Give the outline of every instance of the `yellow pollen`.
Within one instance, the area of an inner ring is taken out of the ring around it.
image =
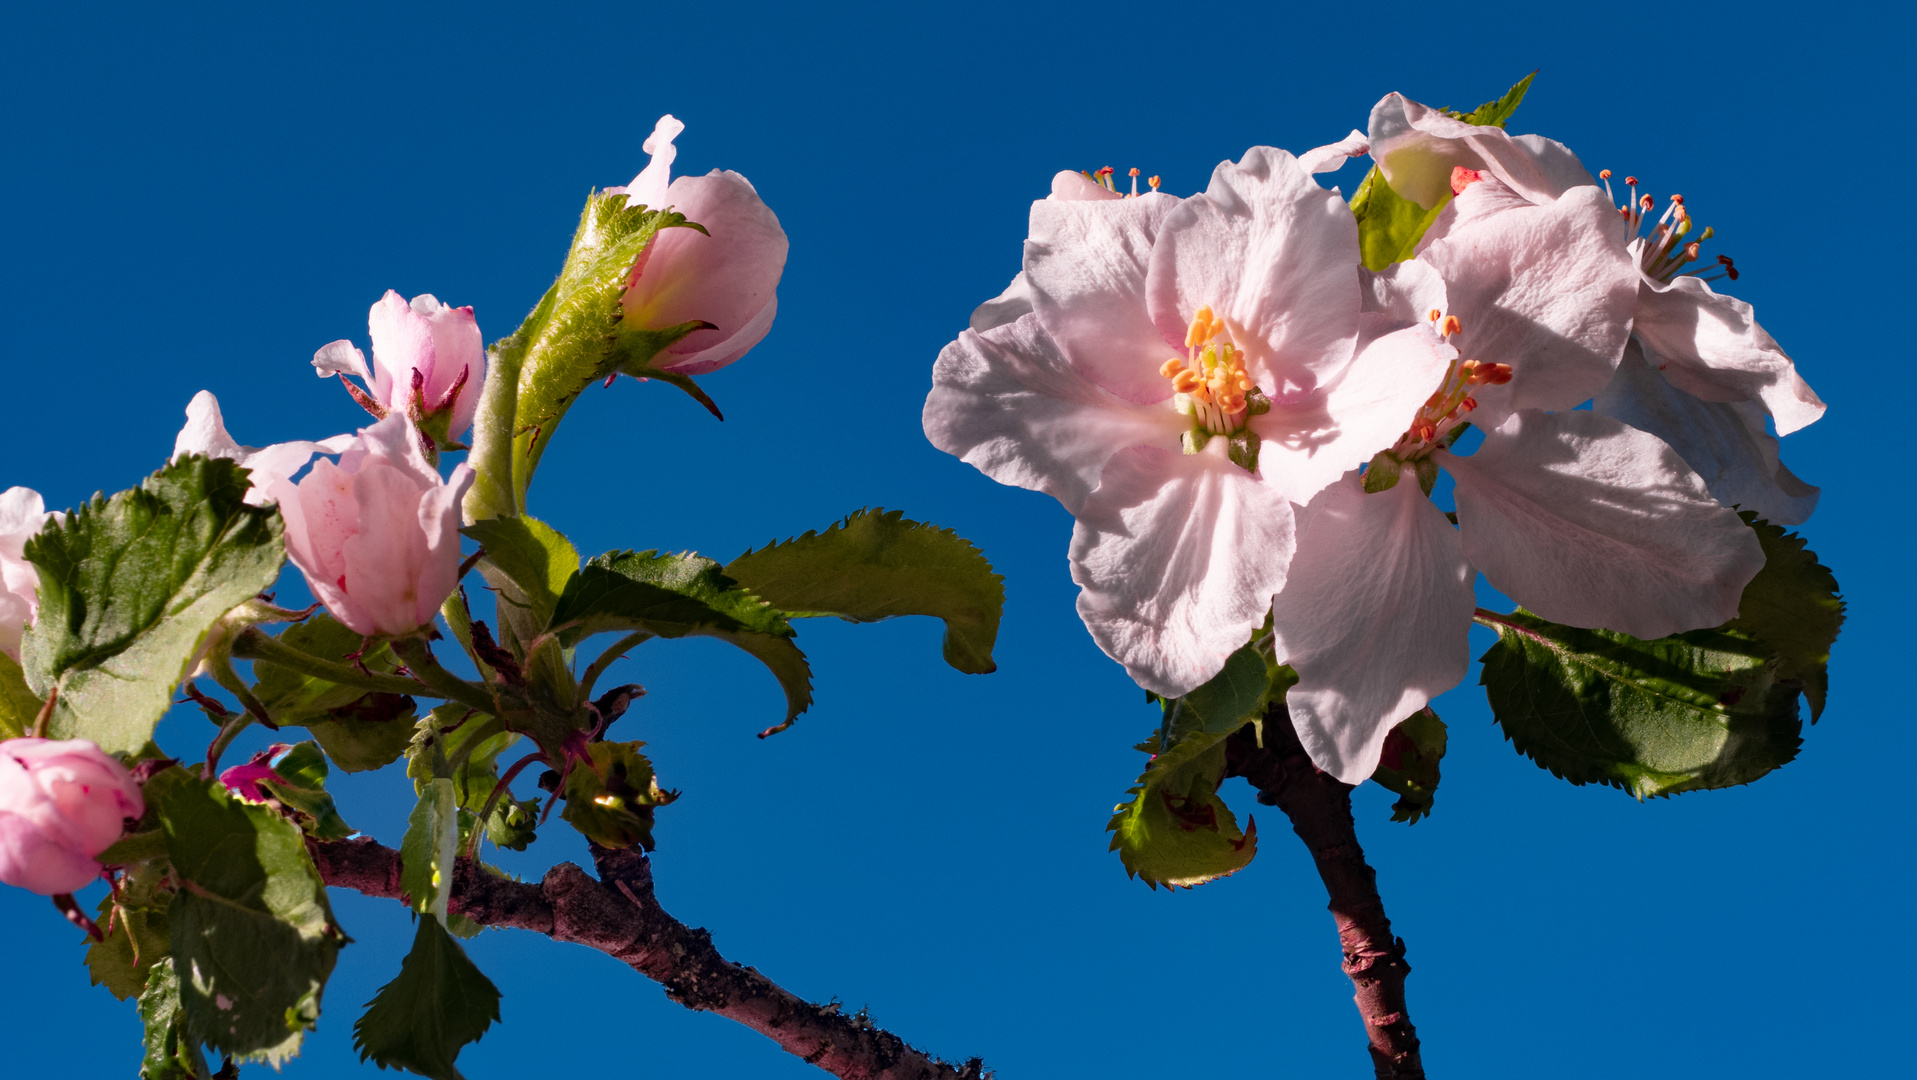
[[[1441,330],[1441,334],[1446,337],[1453,336],[1461,333],[1461,323],[1456,316],[1446,316],[1443,322]]]
[[[1213,327],[1213,313],[1209,305],[1199,308],[1188,329],[1187,340],[1187,348],[1195,348],[1209,341],[1217,332]]]
[[[1181,358],[1174,357],[1165,361],[1161,366],[1160,370],[1161,376],[1168,378],[1176,378],[1179,372],[1186,369],[1186,361]]]

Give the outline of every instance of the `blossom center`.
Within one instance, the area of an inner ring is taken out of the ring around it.
[[[1365,490],[1382,492],[1395,484],[1404,465],[1412,465],[1428,495],[1436,476],[1435,463],[1428,461],[1433,451],[1449,447],[1469,427],[1468,415],[1479,406],[1471,391],[1482,385],[1500,385],[1509,382],[1513,372],[1509,365],[1454,358],[1437,390],[1421,405],[1404,435],[1389,449],[1376,454],[1366,469]],[[1428,316],[1442,339],[1458,335],[1462,328],[1458,319],[1433,309]]]
[[[1247,428],[1248,417],[1269,411],[1270,400],[1253,382],[1244,365],[1244,352],[1236,347],[1223,320],[1207,305],[1198,310],[1188,328],[1185,357],[1172,357],[1162,364],[1159,373],[1173,382],[1173,407],[1192,421],[1181,439],[1185,454],[1200,454],[1213,437],[1226,437],[1231,460],[1250,470],[1255,470],[1259,437]]]
[[[1700,261],[1702,244],[1712,238],[1714,230],[1707,226],[1693,239],[1686,240],[1694,227],[1682,194],[1671,195],[1662,214],[1652,219],[1657,202],[1652,195],[1637,193],[1638,177],[1626,176],[1624,180],[1631,197],[1618,209],[1632,234],[1629,246],[1643,272],[1655,280],[1667,283],[1679,275],[1696,275],[1707,281],[1727,278],[1737,280],[1739,273],[1730,257],[1720,253],[1714,261],[1690,270],[1681,269],[1687,264]],[[1611,171],[1605,168],[1599,174],[1608,195],[1615,198],[1610,185]],[[1705,271],[1716,271],[1704,278]]]

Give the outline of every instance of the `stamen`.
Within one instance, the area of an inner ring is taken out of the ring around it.
[[[1444,318],[1440,332],[1443,337],[1450,337],[1460,334],[1462,329],[1460,320],[1454,315],[1449,315]]]
[[[1141,171],[1138,168],[1134,167],[1129,170],[1129,174],[1131,181],[1131,188],[1130,195],[1135,198],[1138,195],[1137,188],[1137,181]]]
[[[1157,191],[1160,187],[1161,183],[1161,177],[1156,174],[1148,178],[1148,184],[1153,191]]]
[[[1180,371],[1185,369],[1186,363],[1184,359],[1174,357],[1167,360],[1161,365],[1160,372],[1161,376],[1168,378],[1175,378]]]
[[[1427,319],[1435,324],[1441,319],[1443,314],[1441,310],[1437,309],[1431,309],[1428,313]]]

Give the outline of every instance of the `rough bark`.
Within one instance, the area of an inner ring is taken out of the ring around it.
[[[602,951],[662,985],[669,997],[687,1007],[726,1016],[772,1039],[783,1049],[844,1080],[980,1080],[985,1075],[979,1058],[957,1066],[932,1058],[872,1024],[863,1012],[847,1015],[837,1004],[817,1005],[795,996],[751,968],[728,961],[718,953],[707,930],[686,927],[657,904],[648,857],[638,848],[612,851],[593,847],[599,881],[571,862],[554,866],[538,884],[503,879],[462,858],[457,861],[450,910],[487,926],[528,930]],[[368,838],[309,844],[325,882],[376,897],[401,898],[399,853]]]
[[[1355,985],[1355,1000],[1365,1024],[1376,1076],[1381,1080],[1424,1080],[1419,1043],[1405,1005],[1404,982],[1409,970],[1403,940],[1394,936],[1376,885],[1375,871],[1368,865],[1357,838],[1350,803],[1351,787],[1316,768],[1301,744],[1283,705],[1273,706],[1264,723],[1264,746],[1259,747],[1250,727],[1230,737],[1227,744],[1228,772],[1246,778],[1258,791],[1257,801],[1283,810],[1312,855],[1329,895],[1329,908],[1336,921],[1344,957],[1343,969]]]

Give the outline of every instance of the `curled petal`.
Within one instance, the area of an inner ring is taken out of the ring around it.
[[[1476,423],[1492,428],[1519,409],[1570,409],[1588,400],[1608,383],[1630,333],[1630,320],[1637,303],[1637,272],[1623,244],[1621,221],[1601,190],[1577,187],[1553,204],[1513,209],[1458,226],[1418,254],[1446,280],[1451,313],[1462,321],[1462,333],[1452,341],[1466,358],[1511,365],[1511,382],[1480,388]],[[1466,197],[1485,184],[1468,187]]]
[[[1376,769],[1384,740],[1392,727],[1462,680],[1469,665],[1468,634],[1475,605],[1472,568],[1465,560],[1457,532],[1408,477],[1382,493],[1366,494],[1355,470],[1322,491],[1300,515],[1298,548],[1284,587],[1273,605],[1274,644],[1278,657],[1297,671],[1301,680],[1286,694],[1291,718],[1315,765],[1348,784],[1359,784]]]
[[[650,161],[628,185],[606,189],[608,194],[627,194],[627,208],[642,205],[656,209],[667,205],[671,166],[676,158],[675,139],[685,130],[685,125],[669,113],[659,118],[653,131],[642,144],[642,151],[652,156]]]
[[[1115,397],[1093,383],[1067,361],[1033,314],[980,334],[968,330],[942,351],[932,371],[934,385],[924,407],[923,421],[928,440],[999,482],[1051,494],[1076,516],[1113,454],[1137,444],[1176,448],[1187,421],[1164,406],[1140,406]]]
[[[248,470],[250,482],[245,501],[254,506],[267,506],[274,502],[273,490],[279,481],[289,479],[307,465],[315,454],[338,454],[351,444],[351,436],[343,435],[320,441],[291,441],[258,448],[238,444],[224,427],[222,409],[212,392],[201,390],[190,402],[186,410],[187,422],[176,438],[173,457],[190,454],[233,460]]]
[[[1029,278],[1021,270],[1000,295],[978,306],[974,311],[969,322],[970,330],[981,333],[1012,322],[1033,311],[1032,293]]]
[[[777,287],[788,255],[788,239],[776,217],[746,178],[736,172],[715,170],[704,177],[682,177],[672,183],[668,199],[677,210],[705,229],[665,228],[651,241],[635,268],[623,302],[627,318],[640,328],[663,329],[700,319],[717,328],[696,330],[670,346],[657,363],[664,369],[690,375],[703,374],[733,361],[762,340],[771,323]]]
[[[1427,208],[1436,206],[1447,196],[1453,168],[1458,166],[1490,172],[1533,203],[1549,203],[1575,187],[1595,184],[1574,154],[1560,144],[1537,136],[1513,137],[1500,127],[1471,125],[1392,92],[1373,107],[1368,130],[1372,156],[1395,192]]]
[[[1145,301],[1146,269],[1161,222],[1179,202],[1168,194],[1152,193],[1133,199],[1098,201],[1047,199],[1033,203],[1023,269],[1030,286],[1033,310],[1066,357],[1098,385],[1127,400],[1145,405],[1169,398],[1173,389],[1158,369],[1168,357],[1183,352],[1183,330],[1174,349],[1152,324]]]
[[[1077,608],[1096,642],[1142,687],[1165,696],[1181,696],[1212,678],[1263,623],[1274,595],[1283,587],[1294,546],[1293,511],[1284,496],[1216,453],[1189,455],[1135,446],[1112,457],[1078,518],[1070,549],[1073,580],[1082,587]],[[1223,451],[1221,438],[1210,445]]]
[[[319,377],[328,378],[338,375],[355,375],[370,385],[373,381],[373,376],[367,364],[363,353],[348,340],[338,340],[322,346],[314,355],[312,362]]]
[[[1368,136],[1363,132],[1352,130],[1346,138],[1338,142],[1317,147],[1300,156],[1299,163],[1306,172],[1314,174],[1333,171],[1343,166],[1349,158],[1366,155],[1370,152]]]
[[[1674,386],[1645,361],[1645,355],[1634,338],[1611,384],[1594,399],[1594,410],[1654,435],[1670,445],[1705,482],[1714,498],[1725,505],[1750,510],[1774,524],[1793,525],[1808,520],[1817,505],[1820,489],[1800,480],[1779,461],[1778,440],[1765,431],[1763,408],[1750,401],[1727,403],[1702,400]]]
[[[1514,414],[1469,457],[1444,455],[1454,480],[1464,552],[1494,586],[1545,619],[1578,627],[1605,628],[1648,639],[1721,624],[1736,616],[1743,588],[1766,562],[1755,535],[1732,511],[1711,498],[1702,479],[1664,441],[1596,412],[1546,413],[1528,410]]]
[[[1680,276],[1665,284],[1642,276],[1634,329],[1670,383],[1706,401],[1725,402],[1759,401],[1772,414],[1778,435],[1787,435],[1819,419],[1826,406],[1798,374],[1791,360],[1754,318],[1752,306],[1734,297],[1716,293],[1709,284],[1694,276]]]
[[[1194,314],[1207,305],[1224,320],[1234,341],[1248,353],[1247,367],[1267,392],[1277,397],[1291,388],[1310,388],[1348,362],[1357,323],[1359,254],[1356,222],[1341,196],[1320,188],[1289,153],[1267,147],[1253,147],[1241,161],[1218,164],[1206,192],[1184,201],[1166,219],[1151,258],[1147,290],[1152,318],[1163,340],[1182,346]]]
[[[1081,202],[1102,202],[1122,199],[1123,195],[1092,180],[1080,172],[1064,170],[1054,175],[1048,199],[1054,201]]]

